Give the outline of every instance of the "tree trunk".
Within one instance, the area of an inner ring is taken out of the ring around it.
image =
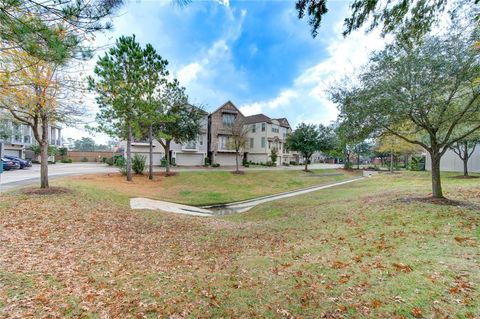
[[[468,142],[465,141],[464,144],[464,155],[463,159],[464,171],[464,176],[467,177],[468,175],[468,162],[469,158],[468,149]]]
[[[239,170],[239,153],[237,150],[236,155],[236,171],[238,174]]]
[[[40,178],[41,188],[46,189],[44,188],[49,188],[48,173],[48,147],[49,145],[48,140],[48,136],[47,139],[43,139],[42,143],[40,146],[40,155],[41,167]]]
[[[48,158],[49,138],[48,121],[46,117],[42,117],[42,125],[41,123],[42,132],[41,141],[38,141],[40,145],[41,169],[40,176],[40,180],[41,188],[46,189],[44,188],[49,188],[48,173]]]
[[[127,154],[126,165],[127,181],[132,181],[132,168],[131,153],[132,133],[132,128],[130,124],[128,124],[128,128],[127,147]]]
[[[393,167],[393,149],[390,153],[390,171],[392,174],[394,170]]]
[[[305,164],[304,162],[305,167],[304,169],[306,173],[307,171],[308,173],[308,159],[309,158],[305,157]]]
[[[440,164],[441,156],[440,156],[437,151],[436,153],[431,153],[432,171],[432,196],[435,198],[444,198],[442,190],[441,181]]]
[[[153,180],[153,129],[151,124],[149,127],[149,179],[152,180]]]
[[[468,171],[468,157],[464,158],[466,159],[463,159],[464,172],[464,176],[467,177],[469,176]]]
[[[170,172],[170,141],[168,140],[166,141],[165,142],[165,147],[166,165],[166,174],[167,176]]]
[[[360,155],[361,154],[357,153],[357,170],[361,169],[360,168]]]

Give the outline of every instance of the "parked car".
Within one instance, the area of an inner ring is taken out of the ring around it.
[[[5,155],[4,158],[18,162],[20,166],[20,169],[24,169],[26,167],[31,167],[32,165],[31,160],[27,159],[23,159],[18,157],[9,155]]]
[[[3,166],[3,170],[6,171],[14,169],[19,169],[20,167],[20,166],[19,162],[14,161],[6,158],[1,158],[2,164]]]

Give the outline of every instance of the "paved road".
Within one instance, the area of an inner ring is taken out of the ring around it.
[[[76,163],[68,164],[56,163],[58,164],[49,165],[49,177],[52,179],[69,176],[89,174],[118,172],[118,169],[104,164],[94,163]],[[34,163],[33,166],[22,170],[6,171],[2,174],[0,174],[0,192],[21,186],[39,183],[40,169],[40,165]],[[176,167],[171,169],[174,171],[194,171],[217,170],[231,170],[232,167],[209,168],[193,167]],[[249,171],[262,170],[298,170],[303,169],[303,166],[291,166],[287,167],[283,166],[273,168],[269,167],[256,167],[244,169]],[[329,164],[312,164],[308,167],[311,169],[321,169],[342,167],[341,165]],[[164,169],[156,166],[154,171],[161,171]]]

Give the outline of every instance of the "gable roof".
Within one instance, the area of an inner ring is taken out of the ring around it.
[[[219,111],[223,108],[228,105],[234,108],[239,114],[243,116],[243,115],[239,109],[229,100],[228,102],[227,100],[227,102],[223,104],[214,111],[210,113],[212,114],[215,113]]]
[[[291,127],[287,119],[288,118],[278,118],[275,120],[279,121],[280,125],[284,127],[291,128]]]
[[[244,124],[251,124],[264,122],[269,123],[271,123],[271,118],[263,114],[256,114],[254,115],[253,115],[245,117],[244,122]]]

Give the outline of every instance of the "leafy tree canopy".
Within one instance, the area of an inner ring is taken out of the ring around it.
[[[350,6],[350,16],[344,19],[344,24],[343,35],[346,36],[363,26],[368,24],[368,31],[377,27],[381,28],[383,34],[392,33],[392,32],[407,33],[413,36],[419,36],[428,32],[433,24],[438,20],[439,16],[449,8],[453,11],[457,10],[461,10],[462,7],[467,6],[467,10],[474,11],[478,0],[469,0],[465,1],[449,0],[418,1],[414,0],[394,0],[390,1],[370,0],[354,0]],[[324,15],[328,12],[327,5],[327,0],[297,0],[296,7],[300,19],[308,16],[308,21],[311,27],[312,36],[316,37]]]

